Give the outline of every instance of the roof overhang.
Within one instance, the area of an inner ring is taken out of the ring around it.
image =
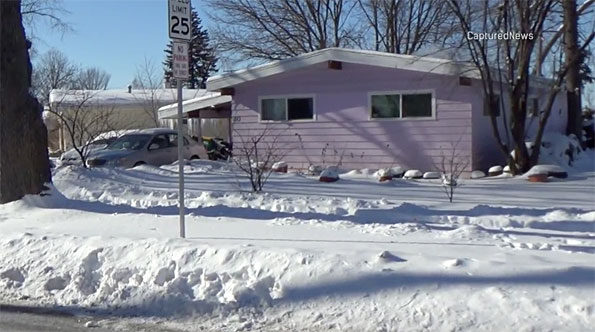
[[[475,68],[468,63],[459,63],[449,60],[420,56],[395,54],[373,51],[338,48],[328,48],[300,55],[287,59],[275,61],[265,64],[212,77],[207,80],[207,90],[214,91],[258,79],[316,64],[330,61],[351,63],[396,69],[403,69],[430,73],[450,75],[459,75],[474,78],[479,78],[479,74]]]
[[[212,93],[212,95],[192,99],[184,101],[182,105],[183,114],[186,114],[192,111],[219,106],[228,103],[232,102],[232,96],[226,95],[221,95],[218,93]],[[177,117],[177,103],[173,103],[159,108],[158,113],[158,119],[173,119]]]
[[[339,48],[328,48],[303,54],[287,59],[274,61],[261,65],[216,76],[210,77],[207,82],[207,91],[221,91],[226,88],[230,88],[236,85],[282,73],[325,62],[329,62],[329,69],[341,69],[331,67],[331,62],[338,62],[339,67],[341,62],[396,69],[400,69],[433,74],[459,76],[481,80],[481,74],[472,63],[465,61],[459,61],[421,56],[396,54],[374,51]],[[547,88],[552,81],[542,77],[531,76],[531,80],[538,88]],[[492,68],[494,75],[498,77],[496,68]]]

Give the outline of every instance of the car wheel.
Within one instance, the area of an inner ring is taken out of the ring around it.
[[[200,159],[200,157],[196,155],[192,155],[194,156],[191,156],[190,160],[195,160]]]
[[[145,162],[141,161],[137,162],[132,166],[135,167],[146,164]]]

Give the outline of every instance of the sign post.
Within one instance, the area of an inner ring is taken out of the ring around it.
[[[176,80],[177,88],[178,116],[177,120],[178,146],[179,195],[179,217],[180,237],[185,238],[185,218],[184,195],[184,160],[183,149],[184,145],[183,114],[182,81],[188,79],[189,73],[189,51],[189,42],[192,37],[192,33],[190,25],[191,15],[190,0],[168,0],[168,14],[169,26],[168,30],[169,36],[173,41],[173,48],[172,52],[173,60],[173,76]]]

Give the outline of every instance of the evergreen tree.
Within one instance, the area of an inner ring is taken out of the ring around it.
[[[213,48],[209,44],[209,37],[207,31],[203,29],[200,18],[198,16],[196,11],[192,8],[191,13],[191,18],[192,38],[189,44],[189,78],[184,84],[185,87],[195,89],[206,87],[206,82],[211,73],[216,71],[216,67],[217,57],[215,56]],[[174,81],[172,67],[173,67],[172,50],[173,44],[171,40],[165,50],[166,58],[163,63],[164,67],[164,78],[167,86],[174,86]]]

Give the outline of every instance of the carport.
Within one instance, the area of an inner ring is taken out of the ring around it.
[[[187,127],[186,130],[189,135],[198,138],[204,136],[221,138],[231,143],[232,136],[231,111],[231,103],[232,97],[229,95],[222,95],[218,92],[213,92],[207,95],[184,101],[183,108],[184,123]],[[158,118],[170,128],[175,129],[177,124],[177,103],[161,107],[158,111]]]

